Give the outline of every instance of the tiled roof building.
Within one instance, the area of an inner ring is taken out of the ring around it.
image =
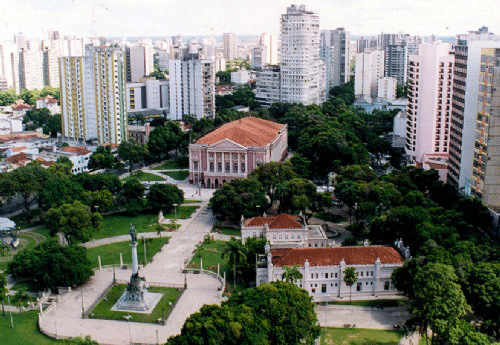
[[[398,294],[391,281],[391,275],[394,269],[403,265],[403,259],[397,250],[391,247],[381,246],[368,246],[321,248],[295,248],[271,249],[271,245],[266,245],[266,255],[259,256],[257,263],[257,272],[256,281],[258,285],[267,282],[282,280],[285,267],[297,267],[303,276],[301,280],[296,282],[298,286],[308,291],[313,298],[315,302],[328,301],[341,299],[350,295],[350,288],[344,282],[344,272],[347,267],[354,267],[358,276],[358,280],[352,288],[352,297],[357,298],[365,298],[369,296],[385,296]]]
[[[200,180],[202,185],[208,188],[217,188],[223,184],[237,178],[244,178],[258,166],[273,161],[281,161],[285,159],[288,151],[287,132],[287,125],[249,116],[226,124],[200,138],[194,143],[189,145],[189,182],[197,184]]]

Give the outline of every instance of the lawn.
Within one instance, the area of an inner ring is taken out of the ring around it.
[[[214,227],[212,230],[212,232],[217,232],[222,234],[227,235],[238,237],[241,237],[241,229],[237,228],[229,227],[217,226],[219,227]]]
[[[155,181],[162,181],[166,180],[164,178],[151,173],[144,172],[140,170],[137,170],[131,175],[125,178],[124,177],[124,181],[130,180],[131,178],[135,177],[141,181],[146,181],[150,182]]]
[[[192,268],[200,268],[200,258],[204,259],[203,260],[203,268],[217,273],[217,264],[220,263],[221,276],[223,271],[227,271],[226,275],[231,272],[231,268],[226,257],[222,260],[222,254],[226,246],[226,242],[222,241],[212,241],[209,243],[204,243],[197,249],[195,254],[190,262],[189,267]]]
[[[93,238],[97,239],[129,234],[130,228],[130,224],[133,224],[137,231],[137,233],[150,232],[154,232],[157,230],[153,227],[157,224],[158,216],[155,214],[139,214],[134,216],[130,216],[125,214],[115,214],[111,215],[103,216],[103,230],[100,231],[94,234]]]
[[[94,268],[98,267],[98,256],[100,256],[102,266],[115,264],[118,268],[120,262],[119,255],[121,252],[122,254],[124,264],[130,265],[132,260],[131,257],[131,252],[130,241],[125,241],[123,242],[118,242],[87,249],[87,258],[91,261],[93,269]],[[146,239],[146,258],[148,263],[154,255],[169,241],[169,237],[158,238],[152,238]],[[138,237],[137,253],[140,264],[144,262],[144,241],[140,239],[140,234]]]
[[[47,240],[53,237],[51,236],[50,235],[50,230],[46,228],[41,228],[43,229],[39,229],[30,231],[31,232],[36,233],[43,236]]]
[[[184,204],[200,203],[201,203],[201,200],[187,199],[185,199],[183,203]]]
[[[111,309],[124,292],[127,285],[115,285],[108,293],[105,298],[102,299],[93,310],[91,314],[92,318],[119,320],[123,320],[123,316],[132,315],[131,322],[142,322],[157,323],[157,320],[164,317],[167,317],[171,310],[172,306],[181,295],[183,291],[175,288],[152,287],[148,288],[148,292],[156,292],[163,293],[162,297],[155,308],[152,313],[148,314],[125,312],[111,311]]]
[[[189,175],[189,171],[185,170],[181,170],[183,171],[161,171],[161,173],[170,177],[174,179],[175,180],[181,181],[186,179]]]
[[[399,331],[376,330],[368,329],[358,329],[336,328],[321,328],[321,345],[394,345],[398,345],[401,338],[403,337],[404,333]]]
[[[187,169],[189,168],[188,163],[187,161],[175,160],[169,160],[156,167],[152,168],[152,170],[163,170],[182,169]]]
[[[32,344],[41,345],[64,344],[64,341],[60,340],[60,341],[47,337],[40,332],[37,325],[38,315],[37,311],[31,311],[20,314],[16,313],[12,313],[14,325],[14,329],[11,326],[9,314],[2,316],[0,312],[0,344],[5,345],[21,345]]]
[[[190,218],[190,216],[201,206],[195,205],[197,206],[181,206],[177,207],[177,219],[185,219]],[[175,218],[175,210],[173,210],[169,213],[164,214],[164,218],[172,219]]]

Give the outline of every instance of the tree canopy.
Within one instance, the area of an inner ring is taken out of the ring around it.
[[[27,280],[33,283],[38,289],[43,290],[49,288],[53,289],[59,286],[71,286],[80,285],[86,282],[93,274],[90,261],[86,258],[86,248],[79,246],[61,246],[54,239],[40,244],[30,249],[25,249],[17,253],[8,265],[8,273],[12,275],[15,280]]]

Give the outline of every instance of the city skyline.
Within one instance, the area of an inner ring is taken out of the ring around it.
[[[307,8],[320,16],[320,29],[333,29],[339,27],[344,27],[355,35],[373,35],[383,32],[402,32],[421,35],[453,36],[485,25],[494,33],[500,32],[500,25],[495,17],[500,9],[500,2],[494,3],[483,2],[476,0],[421,0],[417,2],[406,3],[387,0],[369,1],[370,0],[302,1],[277,0],[272,2],[259,0],[238,3],[227,1],[207,0],[169,1],[149,0],[139,2],[132,0],[75,0],[71,1],[55,0],[24,1],[6,0],[0,7],[5,22],[1,31],[0,39],[11,40],[16,32],[22,32],[29,38],[45,38],[49,30],[59,30],[62,35],[90,36],[95,32],[98,36],[113,37],[142,36],[147,37],[177,35],[210,35],[219,36],[225,32],[233,32],[239,35],[251,35],[263,32],[277,33],[279,29],[279,19],[284,9],[292,4],[305,4]]]

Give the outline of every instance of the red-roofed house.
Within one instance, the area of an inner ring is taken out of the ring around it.
[[[194,143],[189,145],[189,181],[196,184],[200,181],[206,188],[217,188],[223,184],[237,178],[244,178],[258,166],[273,161],[281,161],[285,159],[288,151],[287,130],[287,125],[249,116],[226,124],[200,138]]]
[[[266,255],[262,255],[258,258],[256,279],[257,285],[268,282],[282,280],[285,267],[291,267],[296,266],[304,277],[295,284],[309,292],[315,302],[328,301],[348,297],[350,289],[343,280],[344,271],[348,267],[355,267],[359,279],[352,288],[352,296],[356,298],[370,296],[380,296],[395,295],[399,294],[392,284],[391,275],[394,269],[403,265],[403,259],[397,250],[391,247],[379,246],[338,247],[330,248],[302,248],[272,249],[266,244]]]
[[[327,237],[322,228],[317,225],[304,225],[301,221],[299,217],[287,214],[281,214],[276,216],[268,216],[251,218],[245,220],[242,216],[241,223],[241,232],[243,241],[250,237],[261,237],[266,238],[272,248],[323,248],[327,246]]]

